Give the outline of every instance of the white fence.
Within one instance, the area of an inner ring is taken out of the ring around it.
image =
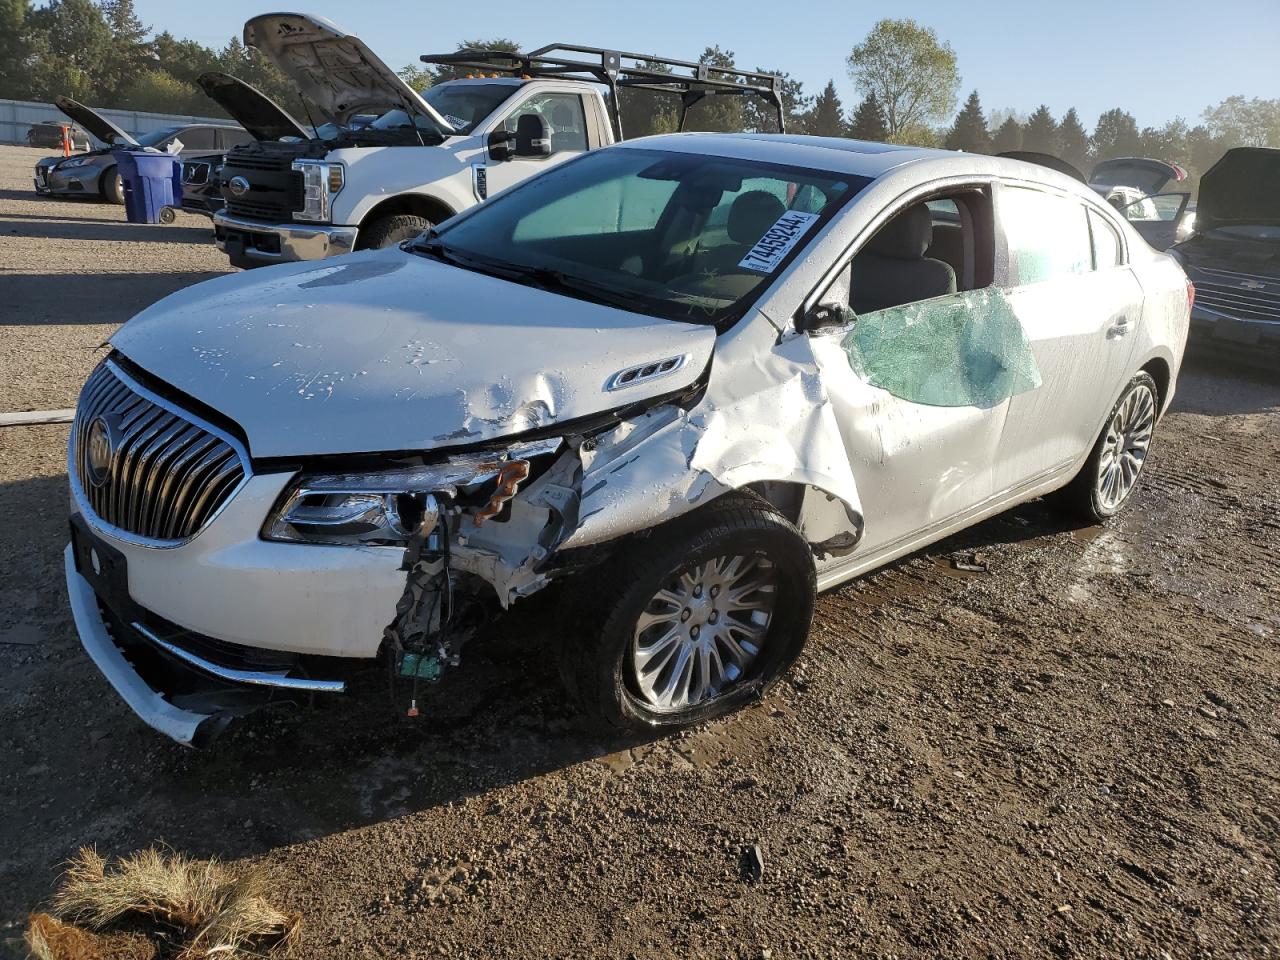
[[[32,124],[45,120],[70,121],[54,104],[0,99],[0,143],[25,144],[27,131]],[[127,132],[144,133],[179,124],[194,122],[229,123],[228,119],[150,113],[129,110],[94,108],[97,112]]]

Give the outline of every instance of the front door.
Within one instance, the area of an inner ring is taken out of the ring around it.
[[[514,136],[520,115],[531,114],[541,116],[548,124],[551,134],[551,154],[545,157],[531,158],[514,157],[496,162],[489,156],[482,172],[477,171],[477,176],[483,178],[485,199],[550,167],[580,154],[588,149],[587,124],[582,96],[576,93],[562,92],[535,93],[514,106],[497,129],[503,129]]]
[[[1132,226],[1155,250],[1165,250],[1180,239],[1178,235],[1191,194],[1184,192],[1175,192],[1154,195],[1134,200],[1121,208],[1121,212]]]

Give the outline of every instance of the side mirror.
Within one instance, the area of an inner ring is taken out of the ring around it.
[[[518,157],[531,158],[545,157],[551,155],[551,129],[546,120],[538,114],[526,113],[519,116],[517,120],[514,155]]]
[[[501,128],[490,133],[487,140],[487,148],[491,162],[498,163],[511,159],[512,153],[511,144],[516,135]]]
[[[810,333],[821,330],[849,325],[856,320],[856,314],[848,305],[836,302],[825,302],[813,306],[801,316],[801,332]]]

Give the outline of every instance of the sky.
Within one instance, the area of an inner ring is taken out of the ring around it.
[[[1233,94],[1280,99],[1280,0],[1071,0],[1067,3],[1038,0],[904,0],[874,4],[852,0],[736,0],[649,0],[628,4],[613,0],[489,0],[485,3],[306,0],[264,5],[262,0],[219,0],[213,3],[134,0],[143,23],[213,46],[222,46],[252,16],[275,8],[322,14],[361,38],[394,69],[417,61],[419,54],[452,51],[460,40],[508,36],[530,49],[556,40],[694,60],[709,43],[735,52],[738,66],[782,70],[803,81],[807,93],[816,93],[832,78],[847,109],[859,99],[844,65],[849,52],[881,17],[913,17],[955,48],[962,80],[960,100],[976,87],[986,110],[1011,108],[1026,115],[1044,102],[1058,118],[1073,105],[1090,130],[1101,112],[1118,105],[1134,115],[1140,126],[1158,126],[1178,116],[1195,123],[1205,108]]]

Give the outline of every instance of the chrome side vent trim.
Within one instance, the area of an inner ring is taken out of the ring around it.
[[[614,391],[654,380],[679,371],[691,358],[689,354],[657,360],[623,369],[609,377],[605,385],[605,391]]]

